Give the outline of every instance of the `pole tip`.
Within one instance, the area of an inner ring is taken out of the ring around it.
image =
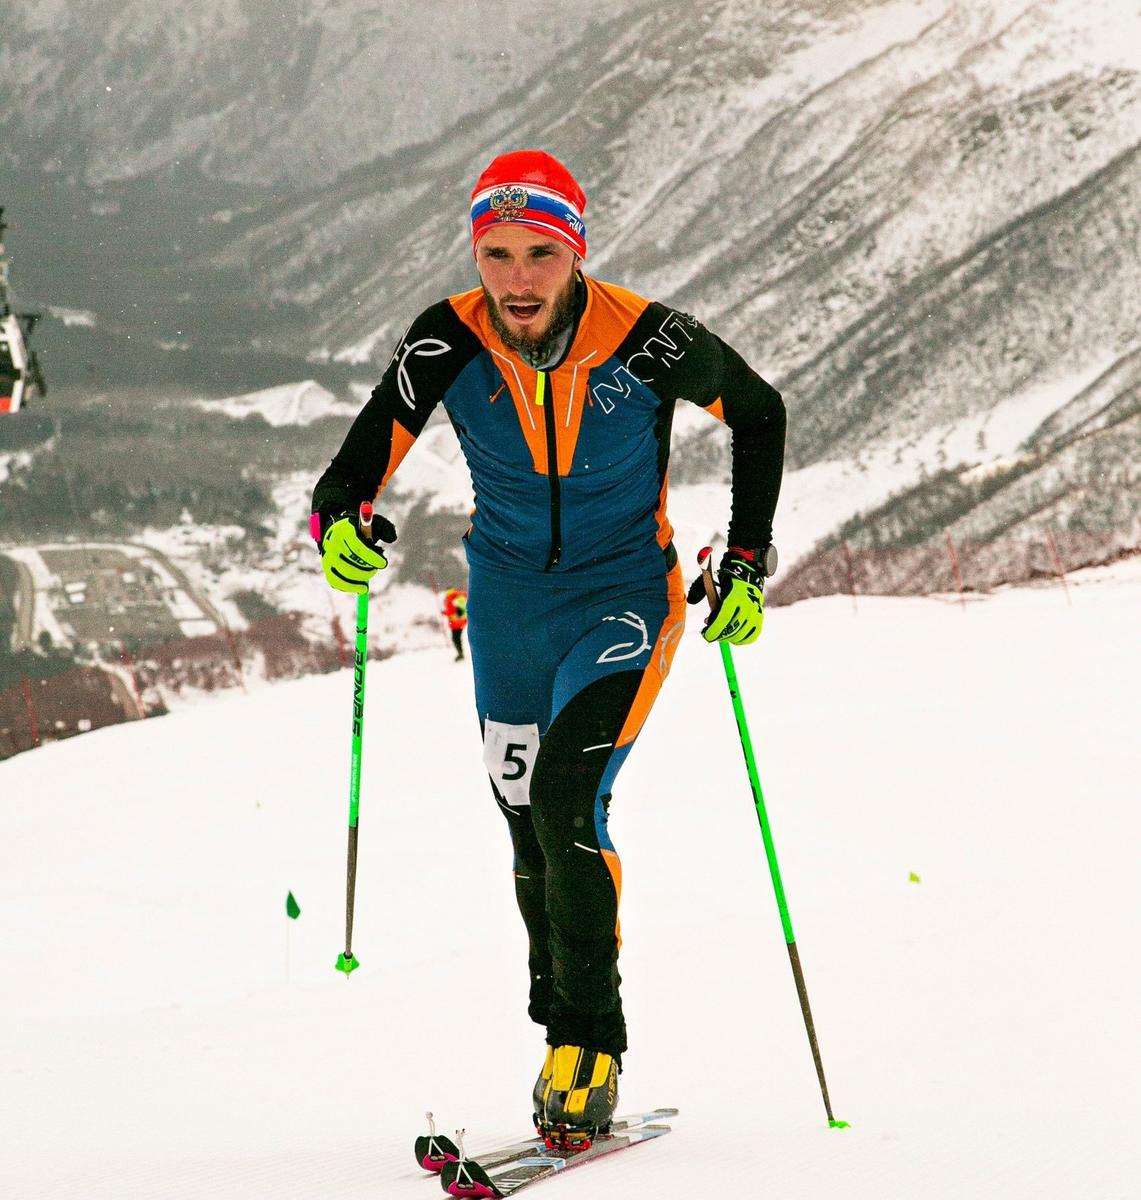
[[[338,957],[336,965],[336,969],[344,973],[346,978],[359,966],[359,962],[351,952],[341,953]]]
[[[831,1118],[829,1120],[829,1127],[836,1129],[846,1129],[851,1127],[849,1123],[843,1120]]]

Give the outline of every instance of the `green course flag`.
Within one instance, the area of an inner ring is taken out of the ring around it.
[[[287,895],[286,906],[286,914],[292,919],[296,919],[300,914],[300,909],[291,890]]]

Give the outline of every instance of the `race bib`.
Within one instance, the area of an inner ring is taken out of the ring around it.
[[[521,807],[529,804],[530,781],[539,747],[538,724],[513,725],[486,719],[484,733],[484,763],[504,803],[511,807]]]

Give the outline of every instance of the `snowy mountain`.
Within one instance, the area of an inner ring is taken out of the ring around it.
[[[416,5],[256,3],[48,5],[16,0],[8,9],[0,156],[15,183],[39,199],[20,276],[57,307],[92,312],[107,337],[295,360],[298,380],[335,365],[366,383],[382,366],[399,331],[424,304],[473,283],[463,215],[471,180],[505,145],[544,144],[573,164],[589,193],[590,269],[695,312],[742,349],[789,402],[791,466],[915,457],[934,431],[978,425],[998,406],[1054,398],[1042,421],[1088,410],[1093,380],[1127,377],[1139,348],[1141,13],[1114,0],[829,0],[586,3],[570,21],[492,0]],[[1133,546],[1137,507],[1123,497],[1137,451],[1136,390],[1125,389],[1097,437],[1020,445],[1019,483],[974,494],[975,526],[1031,536],[1042,523],[1092,525]],[[983,440],[955,458],[930,459],[897,483],[907,508],[943,516],[944,478],[930,495],[925,477],[993,468],[996,454]],[[710,429],[686,453],[692,466],[725,457]],[[882,541],[892,524],[863,532]]]
[[[1132,1092],[1141,1064],[1136,1027],[1141,968],[1131,952],[1139,906],[1136,717],[1138,572],[1135,561],[1075,578],[1070,608],[1057,587],[1007,591],[960,607],[932,599],[816,600],[770,613],[761,642],[735,656],[833,1104],[850,1129],[827,1129],[718,656],[689,626],[665,689],[617,783],[610,827],[624,862],[622,970],[631,1044],[620,1085],[620,1108],[679,1107],[668,1137],[543,1186],[545,1200],[657,1200],[668,1195],[864,1200],[1134,1200],[1141,1171]],[[101,731],[0,762],[0,1178],[5,1196],[43,1200],[399,1200],[443,1195],[413,1164],[412,1143],[432,1109],[443,1132],[466,1126],[469,1152],[525,1132],[542,1035],[525,1017],[526,946],[512,891],[509,840],[486,786],[468,672],[443,647],[369,663],[354,949],[362,966],[348,981],[333,968],[342,946],[351,676],[343,672],[224,697],[190,711]],[[285,915],[290,891],[302,909],[295,922]]]
[[[218,400],[199,400],[194,403],[203,410],[223,413],[235,419],[240,419],[256,414],[272,426],[295,425],[308,425],[328,417],[337,417],[350,422],[359,409],[359,404],[349,401],[338,401],[336,396],[313,380],[307,380],[298,384],[285,385]]]

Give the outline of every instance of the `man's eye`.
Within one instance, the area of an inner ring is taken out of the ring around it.
[[[536,258],[543,258],[551,256],[552,250],[548,247],[538,247],[533,250],[532,256]]]

